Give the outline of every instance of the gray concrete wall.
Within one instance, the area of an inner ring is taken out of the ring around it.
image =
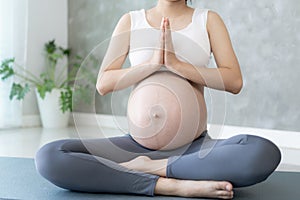
[[[300,131],[300,93],[299,86],[300,62],[300,36],[298,32],[300,27],[300,3],[296,0],[276,0],[272,1],[262,0],[250,0],[242,1],[234,0],[228,1],[214,0],[200,1],[193,0],[192,7],[208,8],[219,13],[227,26],[237,55],[240,63],[244,79],[244,88],[239,95],[226,94],[226,109],[225,124],[232,125],[276,129]],[[119,18],[128,11],[143,8],[149,8],[155,4],[156,0],[69,0],[69,45],[74,51],[86,56],[96,45],[109,38]],[[104,97],[96,96],[96,113],[111,114],[111,94]],[[125,114],[128,95],[129,91],[124,91],[113,98],[113,104],[114,110],[118,110],[118,114]],[[78,111],[85,111],[84,107],[79,107]],[[208,103],[210,96],[206,92],[206,96]],[[216,67],[213,60],[210,67]],[[207,109],[211,114],[211,108]]]

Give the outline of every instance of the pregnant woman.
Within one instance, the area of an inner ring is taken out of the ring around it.
[[[249,135],[239,135],[226,139],[211,139],[207,132],[207,115],[204,97],[204,87],[226,91],[237,95],[242,87],[242,78],[238,61],[233,50],[227,30],[221,18],[214,12],[199,8],[193,9],[187,6],[185,0],[158,0],[157,5],[149,10],[143,10],[133,11],[123,16],[116,27],[98,77],[97,89],[101,95],[133,86],[128,103],[127,117],[130,131],[128,135],[118,137],[95,139],[69,139],[52,142],[42,147],[36,155],[36,166],[40,174],[54,184],[62,188],[76,191],[91,192],[128,193],[152,196],[157,195],[164,195],[188,197],[204,197],[228,199],[233,198],[233,188],[253,185],[266,179],[276,168],[280,162],[281,156],[279,149],[270,141],[260,137]],[[213,52],[218,68],[207,68],[211,52]],[[128,54],[131,68],[121,68]]]

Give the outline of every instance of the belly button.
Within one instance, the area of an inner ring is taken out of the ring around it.
[[[158,114],[154,113],[153,116],[155,118],[159,118]]]

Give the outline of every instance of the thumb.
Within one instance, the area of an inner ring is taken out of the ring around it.
[[[165,17],[162,17],[161,26],[160,24],[160,29],[163,31],[165,27]]]
[[[165,29],[170,29],[170,23],[168,18],[166,17],[165,16],[164,21]]]

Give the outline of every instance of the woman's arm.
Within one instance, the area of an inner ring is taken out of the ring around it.
[[[169,54],[170,58],[165,58],[165,62],[170,61],[166,65],[170,70],[177,74],[198,84],[200,84],[213,89],[224,90],[230,92],[234,94],[238,94],[242,90],[243,82],[240,67],[236,56],[234,52],[228,32],[224,23],[220,16],[216,12],[209,11],[208,13],[207,28],[209,35],[211,46],[212,51],[214,55],[218,68],[194,67],[193,65],[179,61],[176,57],[174,53],[173,56],[170,50],[165,55]],[[170,32],[166,30],[166,41],[171,37]]]
[[[104,58],[99,72],[98,77],[96,88],[100,95],[104,95],[115,90],[120,90],[128,87],[142,80],[153,73],[160,69],[162,62],[160,61],[163,57],[162,51],[154,51],[152,59],[142,64],[128,68],[122,70],[122,66],[124,63],[129,51],[131,23],[129,14],[125,14],[119,21],[113,33],[108,49]]]

